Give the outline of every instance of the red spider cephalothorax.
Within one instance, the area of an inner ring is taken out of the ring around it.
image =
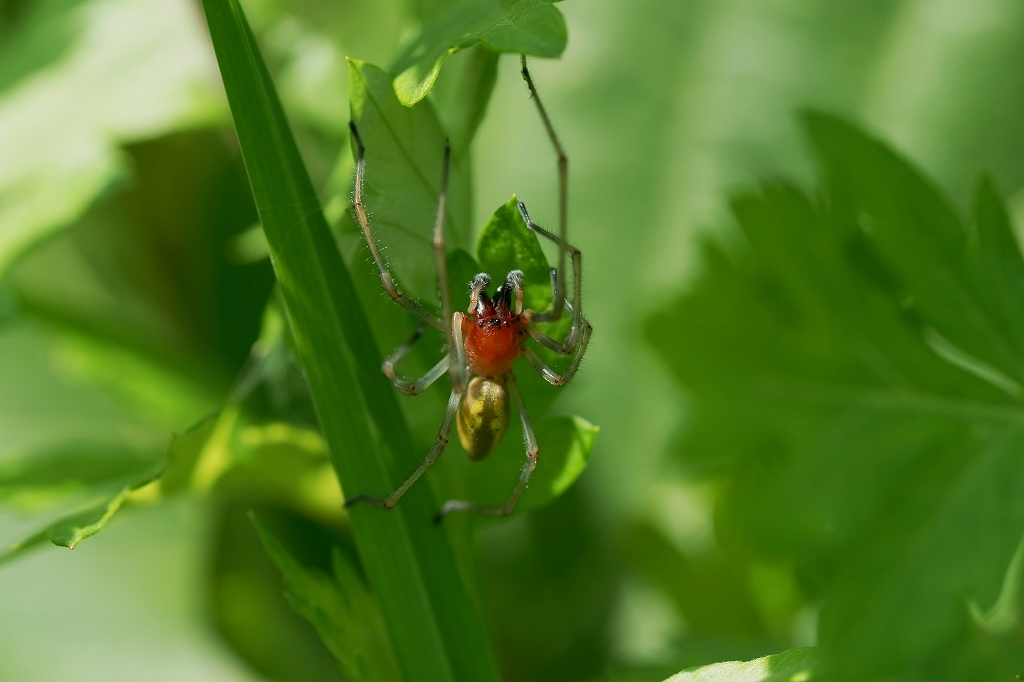
[[[420,319],[421,324],[411,339],[393,352],[384,363],[383,371],[404,394],[417,394],[448,372],[453,388],[435,444],[421,465],[391,494],[383,498],[362,493],[346,500],[346,506],[365,500],[389,510],[441,454],[448,441],[453,423],[457,423],[460,442],[474,460],[493,453],[507,431],[511,417],[510,398],[520,414],[527,460],[510,496],[501,507],[485,507],[459,500],[447,500],[438,515],[438,521],[450,512],[471,511],[501,516],[512,513],[536,466],[539,449],[525,404],[510,368],[518,358],[525,358],[549,383],[560,386],[569,381],[578,369],[590,337],[591,328],[581,311],[581,252],[567,243],[567,160],[528,72],[524,55],[522,59],[522,73],[558,155],[560,190],[560,229],[558,237],[532,221],[523,202],[519,202],[519,210],[527,226],[537,234],[555,243],[559,249],[559,267],[552,270],[553,304],[551,310],[539,312],[523,308],[523,272],[513,269],[492,296],[486,293],[492,279],[485,273],[478,274],[470,284],[470,302],[466,313],[453,312],[447,285],[447,268],[443,234],[450,150],[446,142],[433,244],[444,313],[440,318],[398,289],[376,243],[362,200],[365,169],[365,150],[354,122],[350,126],[357,153],[354,211],[387,293],[400,305]],[[448,352],[432,369],[415,382],[407,382],[396,374],[395,366],[421,336],[426,325],[434,326],[446,335]],[[529,339],[559,354],[573,356],[568,368],[560,374],[547,365],[528,344]],[[565,341],[559,341],[542,332],[535,323],[557,321],[567,310],[573,321]],[[572,258],[573,274],[572,303],[566,297],[565,277],[567,256]]]
[[[488,377],[497,377],[505,374],[522,354],[522,343],[529,336],[525,326],[529,319],[524,319],[521,309],[521,295],[516,309],[511,309],[511,289],[500,286],[493,301],[484,290],[479,291],[475,306],[471,300],[471,312],[463,318],[461,323],[467,366],[471,373]],[[522,274],[519,270],[509,274],[521,281]]]

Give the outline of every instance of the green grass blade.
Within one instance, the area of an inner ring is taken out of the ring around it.
[[[379,371],[381,358],[347,272],[326,223],[260,51],[237,0],[205,0],[204,7],[253,191],[300,355],[335,468],[346,491],[382,493],[391,490],[404,472],[393,472],[388,465],[416,449],[393,392]],[[352,508],[352,526],[368,577],[378,597],[407,681],[484,681],[498,679],[482,622],[460,574],[444,529],[431,523],[437,507],[427,485],[416,486],[391,513],[367,506]]]

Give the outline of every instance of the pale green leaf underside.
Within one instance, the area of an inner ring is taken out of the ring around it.
[[[397,278],[407,291],[431,306],[437,300],[437,282],[431,252],[431,241],[439,197],[445,134],[429,102],[412,109],[402,106],[396,98],[387,74],[375,66],[354,60],[349,61],[349,89],[352,119],[359,128],[366,150],[365,194],[364,199],[374,231]],[[471,194],[467,157],[455,156],[452,160],[446,206],[446,247],[469,249],[472,240],[471,213]]]

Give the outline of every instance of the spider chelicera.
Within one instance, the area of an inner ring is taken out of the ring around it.
[[[362,201],[365,169],[365,149],[354,122],[349,125],[358,152],[353,210],[378,270],[384,288],[394,301],[421,320],[413,336],[383,362],[383,371],[400,391],[411,396],[421,392],[447,372],[453,387],[436,441],[420,466],[391,494],[382,498],[363,493],[347,499],[346,507],[362,500],[390,510],[438,458],[447,444],[454,420],[461,443],[474,461],[496,450],[510,424],[510,397],[519,411],[525,444],[526,464],[508,499],[499,507],[487,507],[460,500],[447,500],[436,517],[437,522],[451,512],[468,511],[504,517],[513,511],[537,464],[539,448],[524,401],[511,372],[512,365],[521,356],[551,384],[561,387],[575,375],[593,330],[581,311],[581,252],[567,243],[567,180],[568,162],[522,56],[522,73],[558,157],[560,215],[558,236],[532,222],[523,201],[517,204],[527,227],[559,246],[558,267],[551,270],[552,309],[541,312],[523,308],[523,272],[513,269],[491,297],[486,290],[492,279],[482,272],[469,283],[469,306],[466,313],[452,311],[448,283],[443,231],[450,156],[450,145],[445,141],[440,194],[433,234],[433,246],[443,310],[441,318],[399,290],[379,250]],[[411,383],[398,376],[394,366],[422,335],[427,324],[446,334],[448,352],[430,371]],[[559,354],[573,356],[569,366],[562,374],[550,368],[527,343],[530,339]],[[558,321],[566,310],[572,315],[572,324],[564,341],[555,340],[539,329],[535,323]],[[572,303],[566,299],[564,275],[568,253],[574,269]]]

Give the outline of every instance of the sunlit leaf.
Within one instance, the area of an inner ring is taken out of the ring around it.
[[[558,57],[564,49],[567,41],[567,31],[564,18],[559,10],[548,0],[465,0],[452,6],[432,20],[396,62],[391,72],[395,74],[394,87],[400,101],[410,107],[424,98],[434,84],[445,58],[453,53],[479,43],[492,52],[522,53],[542,57]]]
[[[718,663],[679,673],[665,682],[811,682],[818,678],[814,674],[817,654],[814,648],[804,648],[789,651],[745,662],[732,662]]]

